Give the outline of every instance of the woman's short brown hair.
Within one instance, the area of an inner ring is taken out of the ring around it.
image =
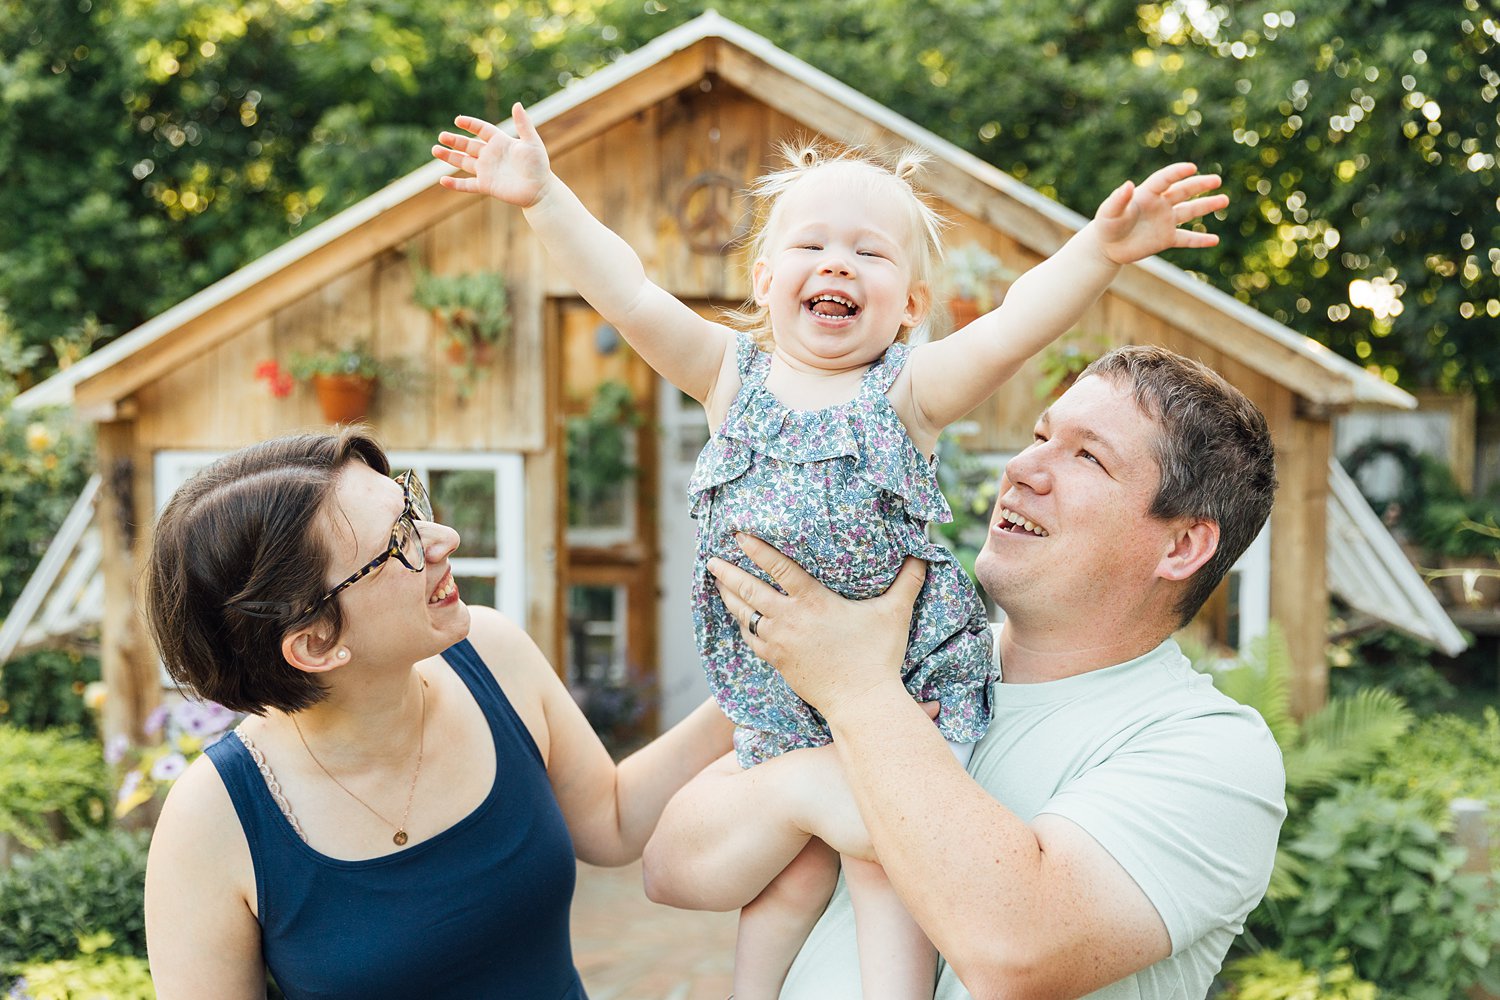
[[[173,679],[196,694],[235,711],[262,714],[270,708],[293,713],[325,698],[324,687],[311,675],[287,663],[280,647],[286,633],[322,620],[330,637],[343,629],[338,600],[328,601],[309,611],[326,592],[329,556],[323,543],[319,517],[333,493],[338,477],[349,462],[359,461],[385,476],[390,466],[383,449],[366,432],[353,427],[334,434],[295,435],[256,444],[227,455],[195,475],[174,494],[157,521],[145,582],[147,621],[161,657]]]

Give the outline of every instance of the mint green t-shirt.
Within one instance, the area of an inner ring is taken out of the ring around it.
[[[998,801],[1025,821],[1047,812],[1069,818],[1102,845],[1134,879],[1160,914],[1171,938],[1172,955],[1139,972],[1089,995],[1089,1000],[1202,1000],[1244,918],[1263,897],[1273,864],[1278,831],[1285,816],[1283,767],[1279,749],[1260,716],[1217,691],[1209,678],[1193,669],[1173,640],[1121,665],[1040,684],[1003,684],[993,688],[994,721],[969,762],[968,772]],[[843,880],[795,962],[781,994],[782,1000],[859,1000],[860,986],[852,910]],[[936,1000],[966,1000],[971,996],[949,966],[940,961]]]

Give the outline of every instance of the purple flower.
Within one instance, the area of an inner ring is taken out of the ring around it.
[[[166,705],[158,705],[147,717],[143,724],[143,729],[146,735],[153,737],[160,733],[168,717],[168,709]]]
[[[174,780],[182,774],[187,765],[187,761],[181,754],[173,753],[158,759],[151,768],[150,776],[154,781],[162,782]]]
[[[105,762],[111,766],[119,765],[130,745],[129,738],[121,733],[110,738],[104,745],[103,754]]]
[[[177,707],[173,714],[174,721],[189,735],[200,738],[219,732],[227,728],[234,721],[234,714],[219,704],[209,701],[185,701]]]
[[[20,977],[15,980],[7,994],[7,1000],[30,1000],[30,995],[27,991],[27,985],[25,977]]]
[[[136,770],[128,771],[123,779],[117,795],[117,800],[123,802],[131,797],[137,790],[142,780],[142,774]]]

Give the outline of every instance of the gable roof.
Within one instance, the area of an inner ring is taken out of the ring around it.
[[[1087,219],[714,12],[707,12],[538,103],[530,112],[555,155],[712,74],[834,140],[852,144],[914,144],[931,153],[927,188],[947,203],[1046,256],[1086,224]],[[405,240],[468,203],[468,197],[440,188],[438,181],[454,169],[435,160],[181,302],[16,398],[18,408],[71,403],[95,419],[113,419],[116,404],[135,391],[353,266]],[[1212,321],[1213,348],[1319,406],[1337,408],[1364,402],[1410,410],[1417,404],[1409,394],[1177,267],[1153,258],[1122,268],[1110,292],[1190,332]],[[515,134],[509,120],[500,127]]]

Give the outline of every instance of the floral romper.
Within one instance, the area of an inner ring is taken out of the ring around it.
[[[750,533],[779,548],[830,589],[855,600],[880,595],[890,586],[908,554],[929,561],[928,573],[914,611],[902,675],[907,689],[917,700],[941,702],[937,724],[946,740],[971,744],[984,735],[990,722],[989,685],[996,679],[991,636],[980,597],[956,557],[926,536],[927,521],[951,521],[951,512],[937,484],[934,465],[919,453],[886,395],[908,358],[909,346],[895,343],[866,373],[852,401],[818,410],[790,410],[764,388],[771,358],[741,334],[737,347],[741,387],[723,422],[700,454],[689,488],[699,525],[693,611],[697,643],[713,696],[736,728],[734,741],[740,765],[745,768],[793,749],[825,745],[832,739],[823,717],[794,693],[773,667],[749,650],[705,566],[715,555],[768,580],[734,544],[734,531]]]

